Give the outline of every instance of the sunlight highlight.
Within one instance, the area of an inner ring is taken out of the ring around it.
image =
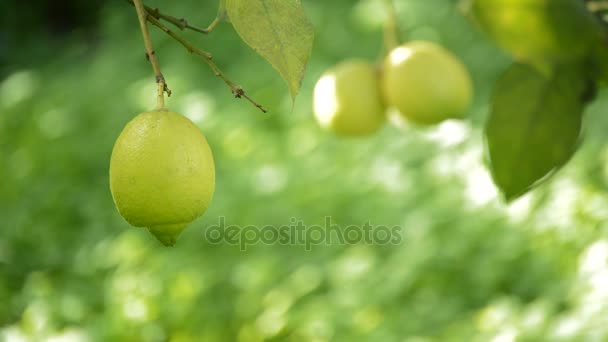
[[[314,90],[314,111],[316,114],[320,124],[325,127],[330,125],[334,113],[336,113],[339,109],[339,105],[337,100],[336,87],[337,87],[335,75],[324,75],[318,82]]]
[[[25,70],[23,71],[16,72],[7,77],[0,85],[0,104],[8,108],[32,97],[38,86],[38,80],[37,76],[34,72]]]
[[[597,272],[607,267],[608,265],[608,241],[603,240],[599,240],[590,245],[585,252],[581,255],[579,265],[579,272],[589,274]]]
[[[123,313],[125,317],[131,320],[136,321],[143,321],[147,320],[148,316],[148,307],[144,300],[140,298],[133,296],[128,296],[123,303]]]
[[[180,106],[180,112],[182,113],[195,123],[199,123],[204,122],[210,117],[210,115],[214,110],[216,106],[215,100],[211,96],[206,93],[197,91],[198,92],[193,92],[185,96]]]
[[[517,199],[512,202],[508,205],[507,212],[510,221],[513,223],[521,222],[522,221],[529,216],[532,207],[533,201],[532,202],[533,197],[533,193],[529,193]]]
[[[288,180],[288,174],[282,166],[276,165],[265,165],[260,167],[255,174],[254,181],[254,187],[258,193],[267,194],[271,194],[276,193],[284,189],[287,184]]]
[[[479,165],[467,173],[466,180],[466,187],[465,194],[473,206],[482,206],[498,198],[498,190],[494,184],[488,171],[483,166]]]
[[[271,309],[267,309],[260,315],[256,321],[256,326],[261,333],[267,338],[273,337],[280,333],[282,329],[286,326],[287,321],[283,312]]]
[[[376,160],[372,166],[371,175],[372,180],[377,184],[383,187],[385,191],[394,193],[403,192],[411,187],[411,179],[404,175],[400,161],[388,159],[383,157]]]
[[[411,56],[412,52],[413,51],[409,48],[405,47],[398,47],[392,51],[389,57],[390,59],[391,64],[396,65],[398,65]]]
[[[579,261],[579,276],[586,289],[581,300],[591,303],[598,303],[608,301],[608,241],[604,240],[598,240],[589,246],[581,255]],[[599,313],[602,309],[602,305],[586,305],[585,308],[591,316]]]
[[[463,142],[470,136],[471,132],[471,128],[469,124],[465,122],[453,120],[447,120],[437,126],[437,128],[429,132],[426,136],[432,141],[437,142],[440,146],[444,147],[448,147],[452,146],[457,145]]]

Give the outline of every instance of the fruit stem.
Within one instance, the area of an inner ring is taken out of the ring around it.
[[[145,47],[147,59],[150,61],[155,75],[156,82],[158,86],[157,97],[157,109],[161,109],[165,107],[164,100],[165,91],[169,97],[171,92],[167,85],[164,77],[161,71],[159,63],[154,50],[148,29],[146,18],[148,14],[141,0],[133,0],[134,5],[136,10]]]
[[[396,9],[393,0],[384,0],[385,6],[387,13],[387,18],[384,29],[384,42],[386,53],[388,53],[395,48],[399,46],[401,41],[400,38],[399,28],[397,22],[397,18]]]
[[[146,55],[151,62],[154,70],[159,87],[157,101],[158,109],[164,109],[164,91],[170,96],[171,92],[168,88],[162,74],[153,50],[146,23],[149,22],[167,34],[182,45],[188,52],[200,56],[212,70],[216,76],[222,79],[230,88],[231,92],[235,98],[244,98],[263,112],[267,113],[266,109],[255,101],[246,93],[242,87],[237,85],[227,78],[215,63],[211,54],[196,47],[163,24],[161,20],[167,21],[182,30],[189,29],[200,33],[207,34],[213,30],[221,21],[223,17],[217,16],[207,28],[203,29],[190,25],[186,19],[182,18],[180,19],[162,12],[157,8],[153,8],[144,4],[141,0],[125,0],[136,7],[146,46]]]

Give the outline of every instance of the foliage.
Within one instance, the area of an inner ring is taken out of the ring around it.
[[[492,113],[486,125],[490,161],[494,179],[509,200],[521,195],[530,189],[538,181],[547,176],[568,161],[576,148],[581,129],[586,82],[576,70],[561,69],[553,71],[551,75],[544,75],[528,65],[514,63],[497,83],[492,101]]]
[[[287,82],[291,94],[294,99],[298,92],[304,75],[306,65],[311,53],[314,35],[314,31],[299,1],[267,0],[254,1],[244,0],[222,0],[220,8],[220,16],[224,8],[227,16],[233,26],[243,40],[271,64]]]
[[[599,11],[596,16],[591,10],[595,1],[565,0],[463,0],[472,18],[485,32],[520,63],[528,64],[528,68],[514,64],[496,87],[487,132],[489,157],[495,182],[509,201],[531,190],[552,172],[560,168],[570,157],[575,150],[581,124],[583,107],[589,102],[589,89],[594,89],[601,80],[601,73],[593,71],[600,68],[597,55],[605,53],[608,31],[600,20],[603,14]]]

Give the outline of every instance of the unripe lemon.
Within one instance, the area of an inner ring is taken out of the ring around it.
[[[394,107],[405,117],[413,122],[421,124],[435,124],[447,119],[463,117],[472,99],[473,92],[471,79],[465,66],[452,54],[440,46],[430,42],[414,41],[396,48],[389,53],[383,64],[382,90],[386,104]]]
[[[145,227],[162,243],[167,246],[175,244],[177,237],[187,225],[206,211],[214,194],[215,180],[214,162],[211,150],[204,136],[194,123],[182,115],[167,111],[153,111],[140,114],[127,124],[114,145],[110,163],[110,189],[118,211],[132,226]]]
[[[572,62],[584,58],[593,46],[603,39],[601,24],[588,8],[585,1],[559,0],[469,0],[463,3],[465,10],[482,29],[501,47],[512,54],[517,59],[530,62],[553,63],[563,63]]]
[[[322,75],[314,89],[313,107],[316,119],[320,126],[339,135],[354,136],[371,134],[380,128],[386,119],[384,113],[385,109],[382,103],[377,73],[373,65],[365,61],[357,60],[349,60],[340,63]]]

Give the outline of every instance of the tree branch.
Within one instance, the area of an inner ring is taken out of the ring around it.
[[[230,88],[233,95],[237,98],[244,98],[266,114],[267,110],[262,106],[249,97],[243,89],[228,79],[214,62],[211,54],[198,48],[174,32],[157,19],[153,14],[146,12],[145,19],[162,30],[164,32],[178,42],[190,53],[200,56],[218,77],[222,79]]]
[[[187,29],[204,34],[209,34],[218,23],[221,19],[217,18],[206,28],[200,28],[196,26],[192,25],[184,18],[178,18],[174,16],[161,12],[159,8],[155,8],[148,6],[144,4],[144,7],[148,14],[153,16],[154,18],[167,21],[181,30],[185,30]],[[132,5],[134,5],[134,0],[126,0]]]
[[[138,17],[146,51],[146,55],[152,66],[158,87],[157,96],[157,109],[160,109],[164,108],[164,95],[165,91],[170,97],[171,93],[168,87],[162,73],[152,44],[147,25],[146,17],[148,16],[141,0],[134,0],[134,4]]]
[[[125,0],[137,8],[139,4],[143,9],[143,16],[144,24],[140,23],[146,46],[147,55],[152,63],[157,78],[157,82],[163,82],[163,88],[170,96],[171,92],[167,87],[159,68],[157,60],[153,50],[145,22],[149,22],[160,29],[182,45],[188,52],[200,56],[212,70],[216,76],[220,78],[229,86],[232,93],[236,98],[244,98],[266,114],[267,110],[248,96],[241,86],[235,84],[227,78],[215,63],[211,54],[198,48],[174,32],[159,20],[164,20],[172,24],[181,30],[189,29],[200,33],[207,34],[222,20],[218,16],[205,30],[189,24],[187,20],[183,18],[179,19],[173,16],[163,13],[157,8],[153,8],[142,3],[142,0]],[[149,45],[150,51],[147,50]],[[164,97],[162,99],[164,105]]]

